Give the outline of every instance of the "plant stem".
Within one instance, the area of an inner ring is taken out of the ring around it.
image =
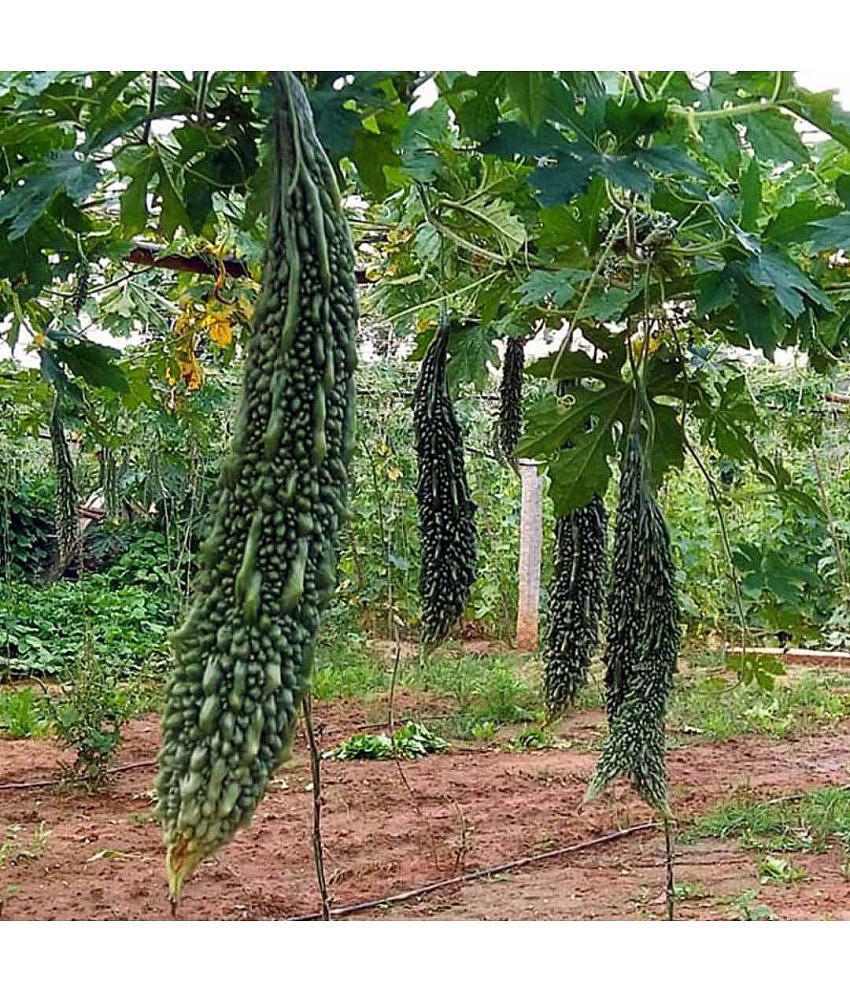
[[[308,693],[303,699],[303,709],[306,733],[310,752],[313,800],[313,814],[312,843],[316,875],[321,901],[321,919],[330,920],[330,903],[325,874],[321,824],[323,800],[321,786],[321,757],[317,744],[312,719],[312,696]]]
[[[677,116],[683,116],[695,121],[719,120],[743,116],[772,109],[779,109],[780,106],[772,101],[754,101],[725,108],[700,111],[689,108],[673,105],[668,108],[668,112]]]
[[[675,909],[674,859],[672,836],[669,817],[665,816],[664,821],[666,868],[666,905],[667,919],[673,922]]]

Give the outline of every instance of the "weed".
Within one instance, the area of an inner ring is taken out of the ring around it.
[[[26,687],[19,690],[0,691],[0,734],[12,739],[32,738],[46,735],[49,729],[49,724],[45,717],[43,702],[40,695],[36,695],[32,688]]]
[[[538,726],[533,726],[526,729],[505,744],[502,748],[509,752],[526,752],[545,749],[551,747],[555,741],[554,737],[546,730]]]
[[[29,840],[21,838],[22,829],[21,825],[12,825],[7,828],[3,841],[0,845],[0,869],[6,866],[13,866],[21,862],[35,861],[41,856],[51,833],[43,820],[34,830]]]
[[[715,837],[723,838],[738,837],[743,846],[776,852],[822,852],[832,838],[845,845],[850,838],[850,790],[838,787],[829,787],[804,793],[795,798],[771,800],[733,799],[696,820],[684,839]]]
[[[807,876],[805,869],[794,867],[789,860],[771,855],[767,855],[760,860],[758,864],[760,884],[791,884],[805,880]]]
[[[679,903],[691,900],[696,900],[708,897],[709,893],[702,888],[702,886],[695,882],[680,881],[674,884],[674,902]]]
[[[389,672],[383,661],[356,642],[340,640],[332,646],[320,647],[313,683],[313,695],[320,700],[339,698],[368,697],[389,688]]]
[[[416,759],[430,753],[443,752],[449,748],[449,744],[420,723],[408,722],[392,736],[384,734],[355,734],[337,747],[325,753],[325,757],[341,760],[372,759],[391,759],[395,757],[403,759]]]
[[[766,691],[754,686],[730,685],[726,677],[715,674],[696,674],[679,682],[673,697],[668,721],[672,730],[695,732],[711,740],[719,741],[742,735],[754,734],[771,738],[780,738],[826,724],[833,724],[850,715],[850,695],[835,688],[832,680],[824,675],[804,675]]]
[[[769,906],[763,904],[753,905],[754,901],[758,898],[758,892],[749,888],[740,894],[734,901],[734,906],[738,914],[737,919],[746,921],[775,920],[778,918]]]

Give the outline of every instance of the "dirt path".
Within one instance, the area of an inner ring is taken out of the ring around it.
[[[324,762],[326,863],[335,906],[379,897],[468,870],[569,844],[652,817],[625,787],[614,790],[603,802],[578,810],[595,756],[569,750],[546,750],[521,754],[476,748],[404,764],[414,797],[406,792],[393,762]],[[0,868],[0,896],[5,896],[6,919],[160,919],[168,916],[159,828],[150,820],[152,769],[126,771],[101,795],[58,794],[48,789],[0,792],[0,843],[7,841],[6,867]],[[374,914],[396,918],[633,918],[662,916],[662,846],[659,834],[648,834],[539,864],[500,880],[484,880]],[[311,804],[308,763],[301,748],[298,761],[279,774],[254,821],[219,857],[204,864],[186,887],[179,915],[187,919],[285,918],[315,912],[317,904],[309,843]],[[850,773],[850,721],[822,735],[783,741],[749,739],[685,747],[669,752],[672,803],[682,819],[741,788],[776,795],[808,787],[845,783]],[[758,885],[754,856],[729,843],[704,842],[679,852],[679,878],[693,885],[680,913],[703,919],[733,916],[732,898]],[[850,918],[850,885],[841,873],[838,854],[793,855],[810,874],[806,883],[762,890],[759,899],[781,917]],[[0,742],[0,783],[49,777],[61,755],[51,742]],[[159,742],[158,722],[152,717],[131,723],[120,763],[153,758]],[[316,710],[325,728],[341,730],[364,718],[357,708],[323,705]],[[576,731],[588,728],[587,715],[576,718]]]

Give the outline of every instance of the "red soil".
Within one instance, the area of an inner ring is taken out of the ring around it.
[[[579,807],[596,756],[561,748],[520,754],[492,749],[457,750],[404,764],[409,793],[394,762],[324,762],[326,868],[335,906],[381,897],[456,874],[576,842],[651,818],[650,812],[623,786],[584,810]],[[151,818],[152,767],[119,773],[105,791],[92,796],[47,788],[0,790],[0,844],[8,843],[5,864],[0,858],[0,898],[9,919],[162,919],[169,915],[160,831]],[[663,837],[651,831],[490,879],[485,879],[371,913],[374,917],[471,919],[654,918],[663,916]],[[185,887],[178,915],[186,919],[277,919],[314,913],[318,906],[310,846],[311,799],[309,766],[302,743],[295,762],[280,772],[253,821],[219,856],[204,863]],[[742,789],[772,796],[850,780],[850,721],[819,735],[780,741],[749,739],[671,749],[668,759],[672,803],[681,820]],[[715,840],[677,849],[677,875],[691,893],[679,905],[680,916],[715,919],[738,915],[733,899],[749,888],[781,918],[850,918],[850,883],[842,872],[838,848],[819,855],[792,854],[793,866],[806,868],[808,880],[791,886],[759,886],[755,853]],[[0,783],[50,779],[63,753],[50,741],[0,742]],[[368,717],[360,704],[319,704],[316,709],[326,748]],[[154,759],[159,741],[158,721],[153,716],[130,723],[119,763]],[[563,726],[565,736],[583,739],[597,717],[585,713]],[[414,703],[404,694],[396,704],[400,715]],[[42,826],[43,846],[30,845]],[[420,708],[433,713],[434,701]]]

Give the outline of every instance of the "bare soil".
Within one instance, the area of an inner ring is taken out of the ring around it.
[[[560,847],[651,819],[651,813],[624,785],[588,808],[579,807],[596,755],[571,749],[549,749],[526,753],[458,746],[449,753],[403,764],[409,791],[394,761],[324,762],[326,866],[335,907],[382,897],[468,871]],[[118,773],[105,791],[93,795],[50,788],[0,790],[0,848],[6,842],[5,861],[0,857],[0,894],[5,919],[161,919],[169,917],[160,829],[151,819],[152,765]],[[500,919],[564,919],[663,918],[664,846],[660,831],[649,831],[577,853],[540,862],[511,874],[479,880],[367,913],[371,918]],[[310,847],[311,793],[309,766],[303,742],[296,749],[297,760],[279,772],[253,822],[218,857],[203,864],[186,886],[178,914],[184,919],[278,919],[313,914],[318,907]],[[850,721],[822,734],[778,741],[751,738],[672,749],[667,757],[672,803],[682,822],[738,791],[773,797],[850,780]],[[850,889],[837,848],[822,854],[792,854],[794,865],[807,871],[807,880],[792,885],[759,886],[756,854],[731,841],[709,840],[677,848],[677,878],[683,891],[679,916],[706,919],[739,917],[743,892],[759,892],[752,905],[766,905],[781,919],[850,919]],[[49,780],[65,756],[52,741],[0,741],[0,784]],[[374,716],[375,706],[339,702],[315,706],[325,749]],[[160,737],[156,716],[131,722],[118,763],[154,760]],[[586,712],[564,723],[559,731],[574,742],[585,740],[602,718]],[[415,699],[405,692],[396,702],[397,713],[439,710],[440,701]]]

